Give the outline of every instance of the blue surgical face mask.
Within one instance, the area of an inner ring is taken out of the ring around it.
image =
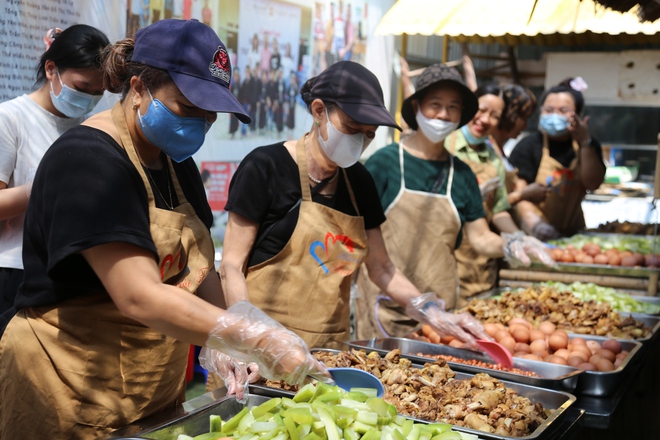
[[[488,136],[479,137],[475,137],[471,132],[468,126],[469,125],[463,125],[461,128],[461,132],[462,132],[468,144],[473,145],[478,145],[485,142],[487,140]]]
[[[147,90],[151,99],[149,106],[144,116],[137,112],[139,125],[146,138],[154,145],[158,147],[176,162],[182,162],[190,157],[199,150],[204,142],[205,136],[212,124],[204,118],[178,116],[171,111],[159,100],[153,98],[149,90]]]
[[[567,117],[556,113],[551,113],[549,114],[541,114],[539,122],[539,128],[550,136],[555,137],[562,136],[568,133],[569,122]]]
[[[61,79],[59,71],[56,72],[61,86],[60,94],[56,96],[53,91],[52,82],[51,83],[50,97],[55,108],[61,113],[70,118],[78,118],[91,111],[95,107],[102,97],[102,95],[93,95],[78,91],[64,84]]]

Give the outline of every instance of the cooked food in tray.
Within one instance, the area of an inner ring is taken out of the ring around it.
[[[503,383],[486,374],[478,374],[467,379],[455,379],[456,373],[449,368],[444,360],[425,364],[421,369],[413,366],[411,361],[400,357],[401,351],[397,349],[392,351],[382,358],[378,353],[352,349],[350,352],[316,352],[315,356],[329,367],[353,367],[368,371],[380,378],[385,386],[384,400],[394,405],[399,413],[409,417],[452,424],[502,436],[520,437],[529,435],[546,420],[552,411],[506,387]],[[294,390],[291,386],[280,381],[265,381],[266,386]]]
[[[563,292],[549,286],[536,286],[515,292],[505,292],[498,298],[474,299],[464,308],[458,312],[467,311],[485,323],[500,323],[506,326],[513,318],[521,318],[531,323],[533,328],[538,328],[542,322],[547,321],[555,326],[557,330],[561,330],[571,333],[604,336],[617,339],[641,339],[649,335],[652,330],[629,315],[621,314],[613,310],[608,303],[592,301],[581,301],[570,292]]]

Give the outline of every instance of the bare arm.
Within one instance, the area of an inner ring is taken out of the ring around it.
[[[470,90],[475,91],[478,87],[476,78],[476,74],[473,63],[470,56],[467,43],[461,43],[462,55],[462,61],[464,73],[465,80],[466,84]]]
[[[605,174],[605,168],[595,149],[589,144],[590,134],[588,126],[589,116],[582,119],[576,114],[571,119],[569,130],[573,138],[580,146],[579,154],[580,156],[580,175],[583,186],[588,190],[595,190],[603,183]]]
[[[200,298],[174,286],[163,284],[153,254],[146,250],[130,244],[115,242],[86,249],[81,253],[96,273],[119,310],[128,317],[182,341],[201,346],[206,344],[209,334],[214,327],[219,316],[225,314],[223,310],[208,303]]]
[[[198,297],[220,308],[225,309],[228,307],[225,300],[218,272],[213,267],[206,278],[198,288],[196,292]]]
[[[494,215],[491,221],[496,228],[499,232],[513,233],[519,230],[508,211],[504,211],[498,213]]]
[[[365,262],[371,281],[378,286],[380,290],[388,295],[399,304],[405,307],[411,299],[420,295],[419,291],[391,261],[387,252],[380,227],[367,230],[368,247],[369,251],[367,256]]]
[[[228,220],[223,248],[223,255],[219,271],[226,302],[230,306],[241,300],[248,300],[248,295],[247,286],[244,273],[246,269],[249,255],[255,242],[259,226],[256,222],[230,211]]]
[[[499,258],[504,256],[502,238],[491,231],[485,218],[481,218],[474,221],[465,223],[463,230],[466,234],[472,246],[477,253],[492,258]]]
[[[29,192],[28,185],[24,185],[17,187],[7,188],[7,184],[3,182],[0,182],[0,221],[15,217],[24,214],[27,208]]]

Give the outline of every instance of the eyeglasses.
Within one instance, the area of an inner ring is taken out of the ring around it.
[[[542,106],[541,108],[541,112],[546,114],[557,113],[564,115],[569,115],[575,112],[574,108],[566,107],[555,108],[551,106]]]

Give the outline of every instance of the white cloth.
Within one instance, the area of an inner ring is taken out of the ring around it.
[[[56,139],[68,129],[81,123],[84,118],[64,118],[56,116],[44,109],[27,95],[23,95],[12,100],[0,103],[0,181],[7,183],[7,187],[15,187],[23,185],[32,181],[38,165],[46,151]],[[0,222],[0,267],[22,269],[23,265],[22,259],[23,215]]]

